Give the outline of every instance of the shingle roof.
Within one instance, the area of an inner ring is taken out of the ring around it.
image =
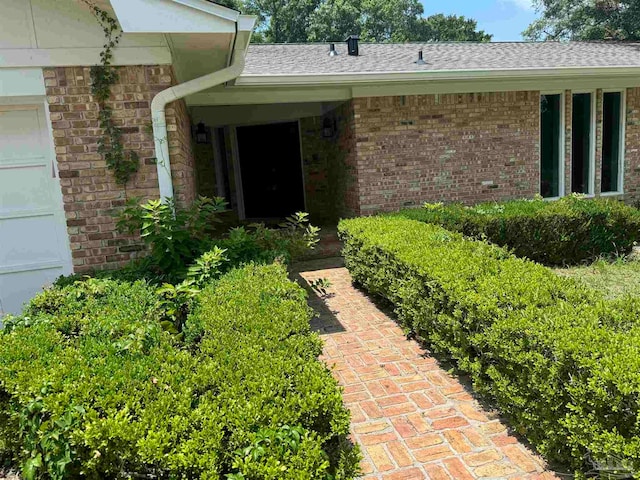
[[[587,67],[607,67],[640,66],[640,43],[602,42],[572,42],[568,43],[548,42],[528,43],[524,42],[502,43],[454,43],[360,44],[360,56],[356,57],[347,55],[345,43],[336,43],[339,56],[329,57],[329,44],[254,44],[249,47],[243,75],[294,75],[317,74],[403,72],[456,70],[499,70]],[[423,50],[426,65],[415,64],[419,50]]]

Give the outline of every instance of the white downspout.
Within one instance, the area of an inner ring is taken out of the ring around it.
[[[229,67],[171,87],[160,92],[153,98],[151,105],[152,124],[154,139],[160,198],[164,201],[173,198],[174,194],[172,181],[165,108],[167,104],[190,95],[235,79],[242,73],[245,63],[245,52],[241,48],[234,51],[232,62]]]

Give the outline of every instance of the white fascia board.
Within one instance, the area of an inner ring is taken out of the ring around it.
[[[332,84],[343,85],[402,82],[456,80],[474,80],[540,78],[555,78],[583,76],[604,77],[640,75],[640,67],[619,66],[621,67],[591,67],[520,69],[480,70],[457,70],[389,72],[361,73],[309,74],[296,75],[282,74],[275,75],[249,74],[243,74],[236,81],[236,86],[300,85],[328,85]]]
[[[221,5],[203,0],[171,0],[174,2],[215,15],[234,22],[240,17],[240,13],[237,11]]]
[[[636,76],[577,76],[568,77],[540,77],[507,79],[470,79],[411,82],[401,82],[352,85],[353,97],[367,97],[409,95],[478,93],[520,91],[556,91],[561,92],[565,90],[591,90],[611,87],[612,88],[623,89],[640,86],[640,78]]]
[[[257,22],[257,16],[249,15],[240,15],[237,20],[238,31],[243,31],[252,32]]]

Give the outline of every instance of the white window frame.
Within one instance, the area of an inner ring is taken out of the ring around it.
[[[624,195],[624,172],[626,148],[626,129],[627,107],[627,93],[626,89],[603,89],[603,113],[604,111],[604,93],[621,93],[621,104],[620,127],[620,138],[621,146],[618,161],[619,161],[618,180],[619,189],[617,191],[601,192],[600,196],[609,196]],[[604,116],[603,118],[603,128],[604,126]],[[602,171],[602,161],[601,163],[601,173]],[[604,136],[602,140],[604,141]]]
[[[597,143],[596,139],[597,129],[597,90],[570,90],[572,105],[571,113],[573,118],[573,96],[580,94],[591,94],[591,100],[590,139],[589,167],[588,177],[589,193],[584,195],[590,198],[595,196],[595,168]],[[571,122],[572,127],[571,146],[569,155],[571,168],[573,165],[573,122]],[[572,172],[571,179],[573,176],[573,170]],[[571,184],[571,192],[573,187]]]
[[[544,200],[553,201],[565,196],[566,144],[566,96],[564,90],[557,90],[553,91],[541,91],[538,107],[539,113],[539,127],[540,147],[542,139],[542,117],[540,109],[542,97],[548,95],[560,95],[560,133],[558,141],[560,154],[559,170],[559,195],[554,197],[544,197]],[[542,172],[542,149],[540,148],[539,153],[538,192],[540,193],[540,187]]]

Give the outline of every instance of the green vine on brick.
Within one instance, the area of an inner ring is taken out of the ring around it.
[[[111,87],[118,81],[118,73],[111,65],[113,57],[113,51],[120,41],[122,33],[115,19],[106,11],[98,7],[89,0],[82,0],[89,8],[103,30],[106,41],[100,54],[100,64],[92,67],[90,72],[91,78],[91,91],[99,104],[99,121],[104,133],[98,140],[98,152],[104,157],[107,167],[112,171],[117,183],[124,185],[139,168],[139,155],[134,151],[125,151],[122,139],[122,131],[114,122],[112,108],[106,103],[111,94]]]

